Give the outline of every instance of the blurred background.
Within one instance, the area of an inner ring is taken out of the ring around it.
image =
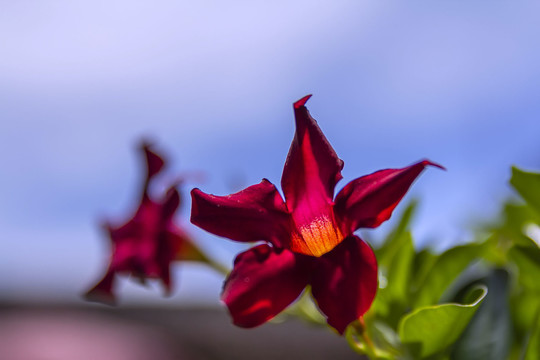
[[[441,249],[470,239],[472,225],[495,216],[501,202],[512,193],[507,185],[512,165],[539,170],[540,58],[538,3],[495,1],[397,3],[371,0],[359,2],[263,1],[96,1],[0,2],[0,158],[3,175],[0,184],[0,301],[2,305],[0,335],[16,326],[34,328],[54,317],[98,327],[101,317],[116,324],[119,334],[130,320],[143,328],[157,326],[175,341],[177,324],[162,325],[157,318],[170,319],[167,309],[196,323],[195,313],[182,310],[197,307],[201,318],[229,329],[228,319],[218,300],[223,276],[198,264],[180,264],[174,267],[174,296],[164,299],[158,286],[147,288],[124,280],[119,287],[120,308],[115,310],[85,303],[80,296],[103,274],[110,245],[97,226],[101,219],[126,219],[136,205],[142,168],[136,147],[141,138],[151,139],[169,163],[163,183],[184,172],[203,173],[204,179],[194,178],[183,187],[185,198],[178,220],[210,256],[228,267],[242,246],[210,235],[189,225],[189,190],[195,186],[213,194],[227,194],[266,178],[278,185],[294,129],[292,103],[307,94],[314,94],[307,106],[340,157],[345,161],[344,177],[337,190],[354,178],[383,168],[403,167],[426,157],[447,167],[447,172],[429,169],[421,176],[406,199],[420,198],[420,209],[412,229],[418,246]],[[388,223],[366,235],[372,239],[385,233]],[[339,338],[330,336],[348,354],[353,354]],[[158,337],[154,345],[164,350],[162,336]],[[231,329],[249,338],[255,333]],[[169,355],[179,357],[180,350],[173,347]],[[259,331],[276,331],[268,324]],[[293,323],[304,331],[316,331]],[[145,312],[129,311],[139,306]]]

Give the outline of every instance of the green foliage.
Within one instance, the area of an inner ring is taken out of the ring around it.
[[[414,306],[415,308],[437,303],[446,290],[453,282],[474,260],[478,259],[483,247],[483,244],[468,244],[451,248],[435,258],[433,265],[425,271],[425,279],[420,283],[415,297]]]
[[[487,288],[481,287],[473,290],[468,296],[464,304],[448,304],[428,306],[419,308],[404,317],[399,326],[399,335],[403,343],[406,344],[410,352],[414,358],[425,358],[442,351],[446,349],[457,340],[484,299],[487,293]]]
[[[540,293],[540,248],[537,246],[529,246],[515,245],[509,251],[509,257],[517,267],[519,272],[519,282],[526,288],[537,293]]]
[[[395,247],[399,251],[393,252],[387,252],[379,259],[380,279],[380,288],[373,306],[377,309],[380,317],[384,319],[393,326],[397,325],[400,315],[408,308],[409,290],[408,285],[410,282],[412,266],[415,254],[412,237],[409,232],[404,232],[396,238]]]
[[[418,359],[441,360],[451,359],[468,360],[482,359],[493,360],[524,360],[540,359],[540,248],[538,243],[540,236],[540,174],[528,172],[513,168],[510,183],[525,200],[511,199],[502,204],[499,218],[487,225],[477,227],[476,238],[469,243],[451,247],[441,253],[437,253],[430,249],[416,249],[410,226],[417,207],[417,202],[410,203],[395,226],[375,250],[379,267],[379,290],[371,308],[360,321],[353,322],[346,332],[347,341],[354,350],[373,359]],[[298,313],[313,322],[324,323],[305,296],[299,303]]]
[[[453,359],[468,360],[486,359],[495,360],[503,360],[507,359],[512,342],[512,328],[511,317],[508,298],[509,290],[509,280],[510,274],[504,269],[498,268],[488,272],[486,276],[472,280],[457,291],[462,293],[479,284],[484,284],[490,289],[482,304],[478,309],[464,332],[453,348],[451,354]]]
[[[380,275],[380,288],[372,307],[365,317],[365,324],[360,330],[358,325],[349,327],[348,336],[349,344],[358,351],[368,355],[372,358],[419,358],[427,356],[436,356],[440,358],[448,355],[450,347],[463,331],[485,295],[485,290],[475,291],[473,304],[438,304],[443,295],[465,269],[478,259],[485,244],[476,243],[454,247],[440,254],[435,253],[428,249],[417,251],[414,247],[414,242],[409,227],[414,215],[417,204],[413,203],[405,209],[402,216],[387,238],[376,251]]]
[[[386,238],[385,240],[379,248],[375,250],[376,255],[379,263],[385,259],[390,259],[394,258],[396,254],[400,254],[398,250],[399,246],[403,241],[402,237],[404,233],[408,231],[410,223],[415,215],[416,210],[418,206],[418,202],[414,200],[406,207],[398,221],[397,225],[395,227]]]
[[[373,306],[365,317],[366,327],[362,336],[371,336],[373,349],[367,353],[376,358],[407,359],[488,359],[492,360],[540,358],[540,322],[537,314],[540,310],[540,249],[528,231],[540,225],[540,174],[527,173],[514,168],[512,183],[527,202],[522,204],[512,199],[502,205],[500,218],[478,232],[476,241],[466,244],[452,247],[438,254],[428,249],[416,250],[409,227],[417,207],[416,202],[406,208],[396,226],[376,251],[380,270],[380,288]],[[488,295],[477,289],[469,303],[440,303],[444,299],[459,300],[460,296],[480,285],[489,289]],[[360,347],[366,353],[368,342],[357,336]]]
[[[511,184],[518,193],[526,200],[529,205],[538,211],[540,211],[540,173],[536,173],[528,172],[521,170],[513,166],[512,171],[512,177],[510,181]]]
[[[540,359],[540,308],[539,308],[536,316],[535,323],[531,330],[530,337],[529,337],[524,356],[524,360],[535,360]]]

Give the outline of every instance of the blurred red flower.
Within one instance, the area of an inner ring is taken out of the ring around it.
[[[311,285],[312,294],[328,323],[342,334],[349,324],[363,315],[370,307],[377,289],[377,265],[373,250],[353,232],[360,228],[373,228],[387,220],[412,183],[427,165],[441,166],[425,160],[401,169],[386,169],[351,181],[333,198],[336,183],[342,178],[341,172],[343,164],[304,105],[311,95],[294,103],[296,131],[283,171],[281,183],[285,199],[284,201],[273,184],[265,179],[260,183],[228,196],[207,195],[198,189],[192,191],[192,223],[212,233],[242,242],[266,241],[236,256],[233,270],[225,282],[222,299],[228,307],[235,324],[244,327],[258,326],[275,316],[296,299],[307,285]]]
[[[112,244],[112,253],[110,263],[104,277],[90,290],[86,294],[87,300],[109,303],[115,303],[115,298],[113,290],[116,274],[125,274],[134,276],[144,283],[146,279],[160,279],[164,286],[166,295],[170,294],[171,288],[170,265],[173,260],[203,260],[203,255],[193,244],[185,232],[174,223],[174,216],[181,202],[180,194],[177,189],[178,182],[169,187],[161,198],[154,200],[149,194],[149,185],[153,178],[161,171],[165,164],[161,156],[152,151],[147,143],[143,143],[142,148],[144,154],[147,170],[143,186],[140,204],[132,218],[122,225],[114,226],[108,223],[103,224]]]

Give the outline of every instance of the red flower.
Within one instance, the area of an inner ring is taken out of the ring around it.
[[[151,179],[160,172],[164,166],[164,160],[150,149],[148,144],[143,144],[142,148],[146,161],[147,172],[143,187],[141,202],[133,217],[121,226],[111,226],[108,222],[104,226],[112,243],[112,254],[110,263],[105,275],[85,296],[90,300],[111,303],[115,301],[113,290],[113,283],[117,273],[132,275],[136,277],[143,283],[148,278],[160,279],[164,286],[166,294],[170,294],[171,289],[170,266],[171,262],[177,259],[183,259],[200,255],[185,233],[174,222],[173,217],[180,204],[180,195],[176,188],[177,184],[172,185],[159,200],[153,200],[150,196],[148,190]]]
[[[370,307],[377,289],[377,265],[373,250],[353,232],[359,228],[373,228],[387,220],[412,183],[427,165],[441,166],[425,160],[403,169],[386,169],[351,181],[334,197],[334,189],[341,176],[343,164],[304,105],[310,96],[306,96],[294,104],[296,131],[284,168],[281,183],[285,198],[284,202],[274,185],[266,179],[235,194],[224,196],[207,195],[198,189],[192,191],[192,223],[212,233],[242,242],[266,241],[238,255],[234,263],[234,268],[225,283],[222,296],[236,324],[243,327],[253,327],[261,324],[275,316],[295,300],[307,285],[311,285],[313,295],[320,309],[327,317],[327,322],[341,334],[352,321],[361,317]]]

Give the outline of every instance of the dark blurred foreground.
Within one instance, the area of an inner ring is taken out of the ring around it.
[[[325,327],[315,327],[294,318],[278,324],[267,324],[255,329],[246,330],[232,326],[225,309],[214,308],[202,309],[140,307],[70,306],[36,306],[9,304],[0,304],[0,359],[20,360],[138,360],[251,359],[358,359],[358,355],[349,348],[345,340]]]

